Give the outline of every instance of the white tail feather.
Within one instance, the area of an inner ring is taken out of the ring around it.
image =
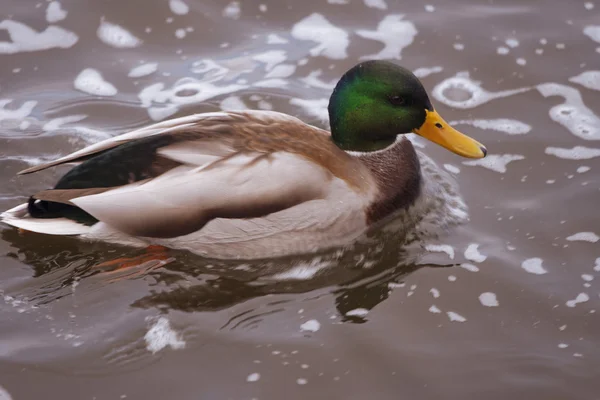
[[[55,235],[81,235],[89,232],[91,227],[87,226],[65,218],[53,218],[43,219],[31,218],[27,211],[27,203],[20,205],[0,214],[0,221],[11,226],[29,231],[46,234]]]

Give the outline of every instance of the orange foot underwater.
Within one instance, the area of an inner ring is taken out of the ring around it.
[[[133,275],[138,275],[147,271],[159,268],[176,260],[168,254],[169,249],[162,246],[151,245],[143,250],[143,253],[139,255],[131,257],[123,257],[101,263],[94,266],[93,269],[99,269],[105,273],[114,273],[133,268],[142,269]]]

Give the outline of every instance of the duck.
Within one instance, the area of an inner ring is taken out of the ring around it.
[[[453,128],[436,112],[422,83],[410,70],[389,61],[372,60],[358,63],[342,75],[330,96],[328,107],[330,131],[305,123],[298,118],[277,111],[249,110],[200,113],[166,120],[95,143],[58,159],[20,171],[18,175],[30,174],[66,164],[73,165],[53,187],[31,195],[28,201],[0,214],[0,221],[13,227],[41,234],[71,236],[90,241],[101,241],[135,247],[157,246],[185,250],[207,257],[226,259],[258,259],[314,252],[351,243],[372,227],[409,208],[423,195],[423,179],[417,152],[406,134],[413,133],[465,158],[483,158],[488,153],[485,146]]]

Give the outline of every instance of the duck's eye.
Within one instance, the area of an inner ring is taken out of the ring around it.
[[[392,105],[399,106],[406,104],[406,100],[405,97],[399,96],[391,96],[389,99],[389,100]]]

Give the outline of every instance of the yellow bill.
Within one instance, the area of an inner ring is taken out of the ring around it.
[[[482,144],[451,127],[436,111],[430,111],[426,110],[426,119],[422,126],[413,130],[413,132],[459,155],[469,158],[482,158],[486,156],[487,152],[486,148]]]

